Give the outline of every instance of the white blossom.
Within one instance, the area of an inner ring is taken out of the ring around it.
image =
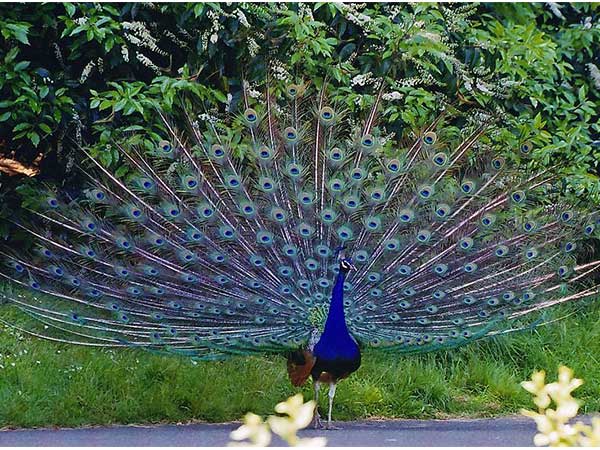
[[[251,27],[250,26],[250,24],[247,19],[244,13],[241,9],[237,9],[236,8],[235,13],[241,25],[247,28]]]
[[[403,96],[400,92],[394,91],[392,92],[383,94],[382,99],[385,100],[399,100],[403,98]]]
[[[255,39],[249,37],[248,42],[248,49],[250,56],[254,57],[258,54],[260,50],[260,46],[257,43]]]
[[[546,4],[554,15],[559,18],[564,20],[565,18],[559,9],[563,6],[559,6],[556,2],[547,2]]]
[[[152,69],[157,75],[160,75],[161,73],[160,69],[146,56],[140,53],[141,52],[136,52],[136,58],[145,66]]]
[[[150,31],[148,30],[143,22],[135,21],[133,22],[123,22],[122,25],[124,30],[130,31],[130,33],[125,33],[125,38],[129,40],[132,44],[147,48],[163,56],[167,56],[167,53],[159,48],[157,44],[157,39],[151,35]]]
[[[596,65],[592,63],[588,63],[587,66],[588,70],[596,88],[600,89],[600,70]]]
[[[129,62],[129,51],[126,45],[122,45],[121,48],[121,52],[123,59],[125,62]]]
[[[95,63],[94,61],[90,61],[84,68],[80,76],[80,83],[83,85],[88,78],[96,64]]]
[[[366,72],[368,73],[356,75],[351,81],[351,85],[354,86],[364,86],[370,84],[374,81],[372,77],[372,73],[370,72]]]

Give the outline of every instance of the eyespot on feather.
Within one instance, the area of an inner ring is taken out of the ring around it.
[[[425,133],[424,133],[422,137],[422,142],[427,145],[434,145],[437,140],[437,135],[434,131],[430,131]]]

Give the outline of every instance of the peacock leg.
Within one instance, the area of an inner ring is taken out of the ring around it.
[[[335,395],[336,387],[336,383],[331,382],[333,383],[330,383],[330,387],[328,395],[329,399],[328,418],[326,429],[330,430],[339,429],[336,427],[332,426],[331,422],[332,420],[332,412],[333,400]]]
[[[320,415],[318,409],[318,404],[319,394],[320,384],[318,381],[314,381],[313,386],[314,384],[314,392],[315,408],[312,423],[312,427],[316,429],[321,428],[323,427],[320,419]]]

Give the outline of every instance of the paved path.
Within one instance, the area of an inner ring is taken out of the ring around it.
[[[329,446],[531,446],[536,427],[532,420],[520,417],[506,417],[493,419],[457,420],[398,420],[347,422],[336,423],[342,429],[329,431],[321,430],[303,430],[301,436],[327,436]],[[143,426],[124,426],[72,429],[59,429],[11,430],[0,431],[0,446],[226,446],[229,439],[229,432],[240,425],[235,423],[219,424],[207,424]],[[280,440],[272,443],[281,445]]]

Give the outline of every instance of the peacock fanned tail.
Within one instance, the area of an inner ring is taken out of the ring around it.
[[[31,291],[18,290],[6,297],[41,323],[28,331],[55,340],[104,347],[134,346],[176,352],[207,359],[229,354],[282,353],[306,344],[315,330],[323,327],[336,270],[335,249],[342,247],[358,269],[349,273],[343,289],[348,329],[361,345],[380,346],[398,352],[423,351],[453,346],[519,327],[521,317],[556,304],[596,295],[598,287],[584,282],[600,261],[578,265],[575,256],[582,241],[597,234],[600,224],[596,214],[563,203],[555,188],[558,181],[551,172],[527,173],[516,168],[510,156],[526,157],[533,149],[527,141],[512,151],[503,147],[502,137],[507,131],[492,113],[481,110],[460,111],[447,105],[429,125],[399,138],[378,125],[382,90],[375,93],[372,107],[363,117],[345,108],[340,98],[329,98],[327,87],[300,84],[282,87],[272,83],[258,100],[243,89],[238,112],[207,118],[188,109],[179,121],[160,112],[165,134],[153,149],[119,146],[120,157],[129,170],[120,178],[88,153],[93,170],[87,170],[89,186],[77,194],[48,190],[39,194],[39,206],[31,208],[27,219],[14,220],[15,234],[34,244],[25,252],[14,242],[1,248],[0,277]]]

